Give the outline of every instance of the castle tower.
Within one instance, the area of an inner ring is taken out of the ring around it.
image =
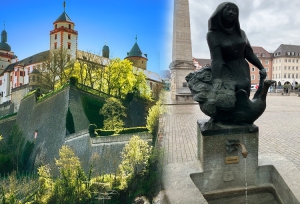
[[[172,62],[169,67],[171,71],[171,83],[172,99],[177,100],[192,100],[192,96],[190,91],[187,85],[185,78],[190,72],[193,72],[194,68],[192,56],[191,33],[190,27],[189,4],[189,0],[174,0],[174,5],[173,28],[173,37],[172,58]]]
[[[0,53],[0,75],[8,65],[16,61],[16,57],[12,51],[11,53],[11,48],[7,42],[7,33],[5,29],[1,32]]]
[[[144,70],[148,69],[147,68],[147,63],[148,59],[147,58],[147,54],[143,54],[140,48],[137,43],[137,38],[136,36],[136,41],[131,50],[127,53],[127,57],[124,58],[127,59],[133,63],[133,66],[140,68]]]
[[[53,50],[61,48],[69,50],[71,59],[76,57],[77,50],[78,32],[74,29],[75,25],[65,11],[65,1],[64,3],[64,11],[53,24],[54,25],[54,29],[50,32],[50,50]]]
[[[108,58],[109,60],[109,56],[110,52],[109,47],[105,44],[102,49],[102,57]]]

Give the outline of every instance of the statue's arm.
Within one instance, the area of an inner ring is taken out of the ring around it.
[[[247,45],[245,49],[245,57],[249,62],[255,66],[260,70],[264,69],[264,68],[257,56],[255,55],[251,47],[249,46],[251,45]]]
[[[221,77],[222,68],[224,61],[223,63],[222,53],[220,47],[220,45],[218,45],[217,40],[213,34],[212,32],[208,32],[207,35],[207,40],[210,51],[211,59],[212,60],[211,65],[212,69],[212,73],[214,80],[213,85],[214,83],[214,88],[220,89],[222,84]]]
[[[252,64],[260,70],[260,72],[259,72],[262,78],[263,77],[265,79],[267,75],[266,71],[263,66],[259,59],[258,58],[254,53],[250,44],[243,30],[242,33],[242,34],[244,38],[245,38],[247,43],[246,44],[245,52],[244,54],[246,59]]]

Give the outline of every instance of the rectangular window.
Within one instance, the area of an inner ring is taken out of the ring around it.
[[[71,43],[68,43],[68,49],[71,49]]]
[[[265,68],[266,72],[268,72],[268,68]]]
[[[55,34],[55,39],[57,39],[57,34]]]
[[[183,87],[187,87],[187,83],[185,82],[183,82]]]
[[[15,76],[17,76],[17,72],[19,71],[15,71]]]
[[[20,76],[24,76],[23,77],[25,76],[25,71],[20,71]]]
[[[286,74],[284,74],[284,78],[286,78]]]
[[[265,60],[265,64],[269,64],[269,61],[267,60]]]
[[[71,34],[68,34],[68,39],[71,39]]]
[[[2,84],[2,80],[0,80],[0,87]]]
[[[54,45],[54,49],[57,49],[57,43],[55,41]]]
[[[251,76],[251,80],[254,80],[255,79],[255,75],[252,74]]]
[[[253,66],[251,69],[252,72],[256,70],[255,69]]]

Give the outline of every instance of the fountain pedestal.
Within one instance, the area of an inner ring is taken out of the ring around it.
[[[202,194],[209,191],[239,187],[245,187],[246,182],[248,186],[255,185],[256,180],[256,173],[258,165],[258,127],[254,125],[227,125],[215,123],[211,123],[206,121],[198,121],[198,131],[197,135],[198,149],[198,156],[203,168],[203,172],[199,178],[203,181],[200,186]],[[242,154],[240,145],[237,150],[230,153],[227,151],[226,144],[230,140],[238,140],[243,144],[244,144],[248,152],[248,156],[245,159]]]

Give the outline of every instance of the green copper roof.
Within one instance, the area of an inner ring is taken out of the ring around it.
[[[54,23],[57,22],[61,21],[72,22],[73,23],[69,16],[65,13],[67,12],[63,12],[59,17]]]
[[[11,51],[11,47],[7,44],[7,33],[4,29],[1,33],[1,39],[0,46],[0,50]]]
[[[129,50],[131,51],[127,53],[127,57],[133,57],[134,56],[143,57],[142,54],[143,54],[140,49],[137,43],[135,43],[131,50]]]

